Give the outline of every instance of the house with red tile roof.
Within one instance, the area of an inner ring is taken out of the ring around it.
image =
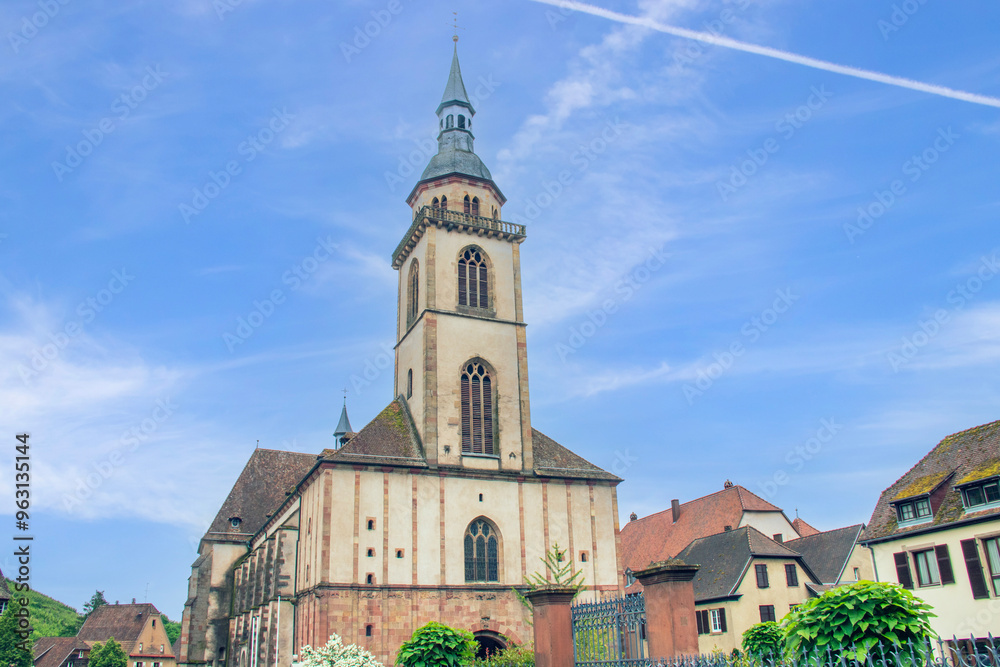
[[[42,637],[34,644],[34,667],[86,667],[92,647],[97,643],[106,643],[111,637],[121,645],[128,658],[127,667],[176,667],[176,658],[166,634],[161,613],[151,603],[109,604],[100,606],[89,614],[76,637]]]
[[[631,520],[621,529],[621,545],[623,566],[628,570],[636,571],[646,567],[652,562],[659,562],[676,556],[694,540],[746,526],[751,526],[778,542],[801,536],[781,509],[739,485],[727,481],[722,490],[684,503],[674,500],[671,508],[642,518],[632,515]]]
[[[958,647],[966,651],[972,650],[970,637],[982,641],[998,632],[997,612],[1000,607],[1000,420],[947,436],[881,494],[861,542],[872,551],[878,580],[899,583],[932,606],[937,616],[931,619],[931,627],[943,638],[959,637]]]

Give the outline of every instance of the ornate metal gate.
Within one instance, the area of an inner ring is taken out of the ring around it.
[[[644,596],[640,594],[613,598],[597,602],[581,603],[572,606],[572,618],[575,662],[578,667],[636,667],[648,664],[646,656],[646,616]]]

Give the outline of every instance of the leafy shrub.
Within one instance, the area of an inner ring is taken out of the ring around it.
[[[94,644],[89,655],[88,665],[92,667],[126,667],[128,660],[127,656],[122,647],[113,637],[110,637],[104,645],[99,642]]]
[[[742,636],[742,648],[745,653],[752,657],[779,658],[784,644],[784,635],[778,623],[771,621],[756,624],[747,629]]]
[[[491,654],[486,658],[477,658],[474,664],[477,667],[535,667],[533,646],[531,644],[522,646],[511,646],[498,652]]]
[[[310,646],[305,646],[301,649],[300,658],[303,667],[382,667],[381,663],[369,652],[354,644],[345,645],[340,636],[333,634],[326,645],[315,649]]]
[[[931,607],[899,585],[862,581],[853,584],[837,587],[795,608],[785,620],[783,627],[787,652],[796,657],[816,653],[834,652],[837,656],[864,662],[869,653],[879,656],[881,652],[901,648],[900,658],[909,663],[911,653],[915,662],[922,662],[927,648],[927,640],[932,634],[928,618],[936,615],[931,612]]]
[[[437,622],[431,622],[415,631],[411,638],[402,644],[397,655],[396,664],[406,667],[457,667],[474,663],[478,645],[471,632],[452,628]]]

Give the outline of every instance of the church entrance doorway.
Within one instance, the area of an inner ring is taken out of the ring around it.
[[[499,633],[489,631],[475,632],[474,636],[478,644],[477,658],[483,659],[491,655],[499,652],[507,648],[507,644]]]

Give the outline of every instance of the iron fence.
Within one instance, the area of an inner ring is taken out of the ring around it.
[[[587,602],[575,604],[571,607],[575,663],[579,667],[640,667],[650,664],[646,648],[646,614],[644,596],[640,594],[618,597],[596,602]]]

